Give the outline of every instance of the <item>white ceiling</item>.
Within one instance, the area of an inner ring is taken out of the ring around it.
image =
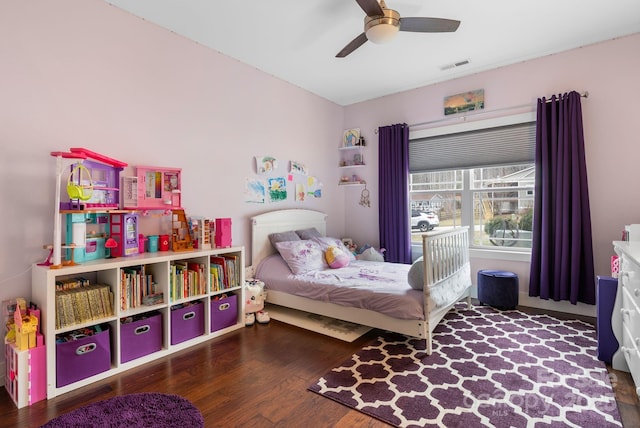
[[[354,0],[104,0],[109,3],[240,61],[341,105],[346,105],[510,64],[640,32],[640,0],[387,0],[387,7],[398,11],[402,17],[419,16],[455,19],[462,21],[456,33],[416,33],[400,32],[390,44],[378,45],[368,42],[345,58],[335,58],[336,53],[363,31],[364,12]],[[468,59],[470,64],[443,71],[441,67]]]

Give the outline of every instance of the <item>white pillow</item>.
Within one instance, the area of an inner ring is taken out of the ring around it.
[[[421,256],[413,263],[408,273],[408,282],[410,286],[414,289],[418,290],[422,290],[424,285],[424,276],[423,257]]]
[[[326,263],[324,259],[324,253],[320,245],[313,241],[309,240],[292,241],[278,242],[275,245],[278,251],[289,267],[295,275],[315,270],[321,270],[326,268]]]

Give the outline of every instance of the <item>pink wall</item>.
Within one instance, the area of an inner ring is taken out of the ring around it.
[[[596,275],[610,275],[609,260],[613,252],[611,241],[619,240],[624,224],[640,223],[640,202],[635,185],[640,182],[640,153],[637,122],[640,117],[640,105],[636,100],[640,85],[638,74],[640,67],[640,33],[631,36],[525,62],[349,106],[345,108],[345,127],[359,126],[370,144],[367,170],[364,174],[369,180],[373,203],[377,206],[377,183],[375,179],[377,164],[377,136],[373,132],[378,126],[404,122],[410,124],[443,119],[443,100],[445,96],[476,89],[485,89],[486,111],[528,104],[533,111],[537,97],[575,90],[580,92],[589,91],[589,97],[582,102],[587,157]],[[370,217],[346,216],[346,228],[357,240],[377,233],[377,209],[372,209]],[[503,266],[521,272],[521,289],[528,287],[528,264],[480,260],[472,261],[476,268]],[[358,209],[356,198],[347,198],[344,205],[347,212]]]
[[[61,0],[54,2],[16,1],[0,3],[0,98],[0,139],[3,149],[0,185],[3,197],[0,261],[0,299],[31,296],[30,264],[44,260],[43,244],[52,242],[55,161],[48,153],[81,146],[132,164],[183,168],[183,203],[188,215],[233,218],[233,244],[250,245],[250,216],[269,210],[298,207],[321,210],[329,213],[329,232],[339,234],[343,231],[343,195],[337,187],[337,150],[342,134],[342,107],[156,26],[98,0]],[[325,184],[323,198],[299,203],[292,200],[275,204],[245,203],[245,178],[256,178],[253,156],[270,154],[280,160],[281,171],[288,171],[288,160],[300,161]]]

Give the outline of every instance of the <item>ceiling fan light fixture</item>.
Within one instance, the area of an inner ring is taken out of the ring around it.
[[[379,45],[393,40],[400,29],[400,15],[395,10],[387,9],[383,9],[384,13],[384,16],[369,16],[365,17],[365,33],[368,40]]]

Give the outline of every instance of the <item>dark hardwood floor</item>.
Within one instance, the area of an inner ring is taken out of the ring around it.
[[[17,410],[3,387],[0,391],[0,427],[37,427],[56,416],[90,403],[124,394],[155,391],[178,394],[192,401],[202,412],[207,427],[382,427],[386,424],[306,390],[309,385],[331,368],[339,364],[377,335],[375,329],[351,344],[278,322],[273,320],[269,325],[256,325],[236,331],[181,352],[52,399]],[[619,409],[625,427],[640,427],[640,406],[630,374],[611,370]]]

